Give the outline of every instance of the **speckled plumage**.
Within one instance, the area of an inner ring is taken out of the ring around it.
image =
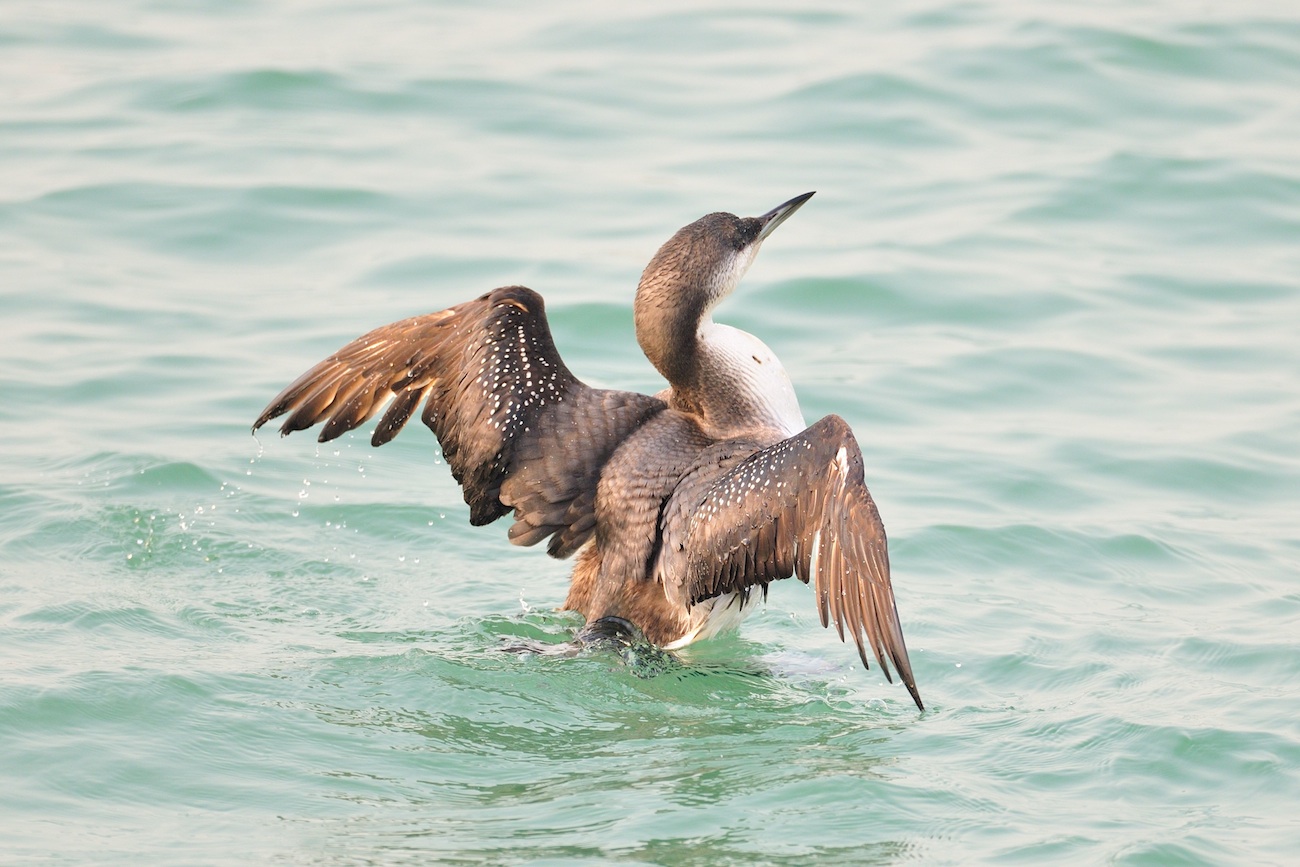
[[[640,279],[635,305],[637,341],[670,385],[657,396],[590,388],[574,377],[555,350],[541,297],[525,287],[505,287],[446,310],[376,328],[310,369],[273,399],[253,427],[287,413],[283,435],[322,422],[321,442],[359,426],[387,405],[371,439],[377,447],[394,437],[423,402],[422,419],[436,434],[477,526],[514,512],[510,541],[529,546],[549,538],[548,554],[563,558],[581,550],[565,605],[592,621],[614,616],[635,623],[653,643],[676,647],[733,627],[748,610],[752,592],[793,574],[815,585],[821,621],[851,635],[866,666],[868,646],[889,678],[891,662],[921,708],[895,607],[884,529],[863,478],[861,453],[846,422],[832,415],[806,428],[788,377],[771,350],[750,334],[712,322],[712,307],[733,290],[769,233],[808,199],[811,192],[754,219],[713,213],[683,228],[657,252]]]

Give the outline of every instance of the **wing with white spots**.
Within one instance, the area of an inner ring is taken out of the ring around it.
[[[849,631],[868,669],[868,645],[889,680],[891,661],[919,708],[923,706],[916,688],[894,600],[884,526],[864,480],[861,452],[846,422],[832,414],[797,435],[738,459],[724,450],[698,465],[682,482],[663,510],[660,524],[662,539],[657,572],[669,596],[691,606],[706,599],[797,575],[804,583],[813,582],[823,627],[833,622],[842,640]]]
[[[435,313],[406,319],[376,329],[350,343],[303,374],[274,398],[253,424],[254,431],[270,419],[289,413],[281,428],[282,436],[324,422],[319,441],[328,441],[366,422],[387,405],[370,441],[377,447],[393,438],[423,402],[422,419],[437,436],[454,477],[462,485],[473,525],[490,523],[514,508],[516,522],[509,533],[513,543],[531,545],[551,536],[548,552],[557,557],[568,556],[593,535],[596,486],[602,465],[628,434],[665,407],[658,399],[629,392],[592,389],[579,381],[561,360],[552,339],[541,296],[525,287],[501,287],[475,300]]]

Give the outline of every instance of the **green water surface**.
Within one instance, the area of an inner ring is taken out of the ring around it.
[[[1282,3],[690,3],[202,2],[19,2],[0,14],[0,862],[47,864],[1293,864],[1300,845],[1300,12]],[[652,677],[608,653],[567,658],[499,653],[510,642],[565,642],[578,623],[559,611],[571,565],[506,543],[504,523],[475,530],[431,436],[417,424],[379,451],[364,430],[327,445],[247,430],[264,403],[306,367],[366,329],[518,282],[543,292],[561,354],[588,384],[653,391],[663,386],[632,338],[631,297],[642,266],[673,230],[711,210],[756,214],[809,189],[819,194],[776,233],[718,319],[760,335],[785,362],[810,421],[835,411],[854,426],[890,537],[895,589],[926,713],[819,625],[809,589],[784,581],[738,634],[696,646]]]

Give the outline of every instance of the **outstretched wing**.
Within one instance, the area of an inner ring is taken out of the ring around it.
[[[725,460],[697,468],[697,478],[686,477],[663,511],[660,530],[665,533],[657,572],[668,594],[688,605],[725,593],[767,584],[794,574],[814,586],[823,627],[833,621],[842,640],[846,630],[852,635],[864,666],[869,668],[867,644],[889,680],[891,661],[919,708],[924,709],[915,684],[896,608],[891,582],[885,530],[863,477],[862,456],[851,431],[842,418],[831,414],[799,434],[755,452],[739,463]],[[682,538],[669,538],[669,527],[687,527]]]
[[[474,525],[490,523],[514,508],[516,522],[509,531],[512,543],[530,545],[550,536],[549,554],[564,558],[578,549],[595,531],[594,503],[600,470],[619,442],[666,405],[653,397],[629,392],[593,389],[580,382],[560,359],[549,329],[541,296],[525,287],[504,287],[449,309],[392,323],[367,333],[308,370],[273,399],[253,424],[254,431],[271,419],[289,413],[281,428],[282,436],[324,422],[319,438],[323,443],[357,427],[388,405],[371,438],[376,447],[394,438],[423,401],[422,419],[437,436],[453,475],[462,486]]]

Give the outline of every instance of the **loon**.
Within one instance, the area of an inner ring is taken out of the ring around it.
[[[751,609],[754,592],[793,574],[814,585],[822,627],[833,622],[842,641],[848,631],[866,668],[869,648],[889,681],[891,661],[918,708],[922,710],[895,605],[884,526],[864,480],[862,452],[845,420],[832,414],[807,427],[788,375],[772,351],[752,334],[712,321],[712,309],[734,290],[768,236],[814,195],[809,191],[755,218],[711,213],[677,231],[655,254],[641,276],[633,304],[637,343],[669,386],[655,395],[591,388],[571,374],[555,347],[541,296],[522,286],[502,287],[453,308],[384,325],[349,343],[290,383],[257,417],[252,430],[285,413],[282,436],[324,422],[318,440],[326,442],[361,425],[387,406],[370,439],[375,447],[390,441],[423,403],[421,419],[433,432],[469,507],[471,525],[485,525],[513,511],[510,542],[530,546],[548,539],[547,554],[560,559],[578,554],[565,606],[587,618],[587,628],[613,623],[634,627],[652,643],[671,650],[734,628]]]

